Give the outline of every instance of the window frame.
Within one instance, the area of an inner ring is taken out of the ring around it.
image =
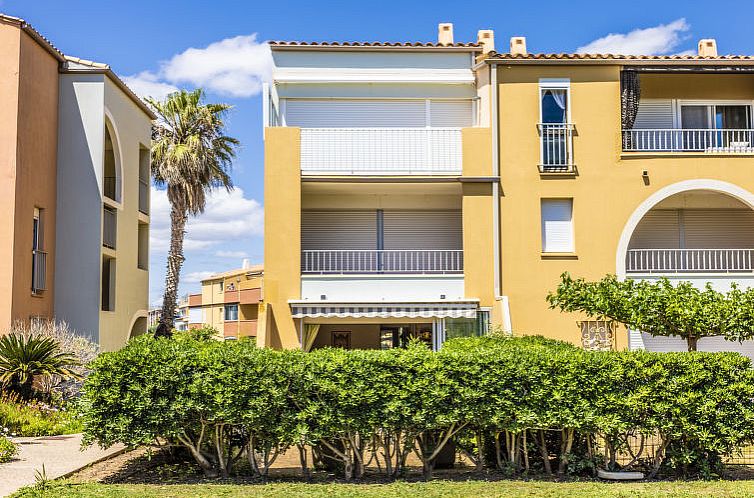
[[[573,197],[547,197],[540,199],[540,250],[542,255],[557,255],[561,254],[568,255],[572,255],[576,254],[575,217],[575,202]],[[570,202],[570,250],[547,250],[546,245],[545,212],[544,207],[546,202],[565,202]]]
[[[223,322],[234,322],[239,320],[239,304],[225,304],[223,307]],[[228,311],[232,309],[236,310],[235,311],[235,318],[228,318]]]

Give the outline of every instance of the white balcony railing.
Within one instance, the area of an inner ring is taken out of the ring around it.
[[[462,174],[462,145],[460,128],[302,128],[301,133],[301,169],[304,174],[343,174],[347,175],[362,174],[384,175],[407,174]]]
[[[626,273],[737,273],[754,272],[754,249],[632,249],[627,251],[626,264]]]
[[[444,274],[463,273],[463,250],[303,250],[302,255],[302,273],[317,274],[359,274],[363,273],[386,274]]]
[[[563,124],[542,123],[538,125],[540,136],[541,157],[540,162],[540,171],[544,173],[551,172],[569,172],[573,170],[573,132],[574,128],[572,124],[563,123]]]
[[[632,130],[623,130],[623,150],[634,152],[690,152],[754,154],[754,129],[634,129]]]

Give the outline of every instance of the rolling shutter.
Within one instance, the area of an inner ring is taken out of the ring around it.
[[[410,250],[422,249],[445,250],[462,250],[462,219],[460,210],[435,211],[384,211],[384,250]]]
[[[572,217],[572,199],[543,199],[541,203],[542,243],[542,252],[549,253],[574,252],[574,239]]]
[[[690,209],[683,210],[683,214],[686,248],[695,249],[721,249],[726,248],[731,249],[754,248],[754,211],[746,209]]]
[[[377,248],[377,228],[375,211],[302,211],[302,241],[302,250],[373,250]]]
[[[286,125],[305,128],[362,128],[385,127],[426,127],[426,109],[424,100],[295,100],[287,99],[285,107]]]
[[[674,115],[672,101],[671,99],[642,99],[639,104],[639,108],[633,128],[634,129],[673,129],[673,116]]]
[[[451,100],[447,101],[439,100],[433,100],[430,104],[430,119],[432,127],[469,127],[473,126],[473,106],[471,100]]]
[[[681,247],[680,242],[679,220],[678,211],[670,209],[656,209],[648,212],[642,219],[636,228],[629,243],[629,249],[676,249]]]

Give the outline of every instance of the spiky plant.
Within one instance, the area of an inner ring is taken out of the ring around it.
[[[61,351],[58,343],[49,337],[33,336],[25,336],[21,334],[11,333],[0,337],[0,384],[17,393],[24,399],[31,399],[33,395],[33,384],[36,377],[44,378],[55,375],[65,379],[74,378],[79,378],[79,374],[73,369],[80,364],[74,355]]]
[[[173,326],[180,272],[184,260],[183,245],[186,224],[190,215],[196,215],[204,211],[208,192],[218,188],[233,189],[229,170],[239,144],[238,140],[224,134],[225,125],[224,118],[231,106],[224,104],[203,103],[203,91],[199,89],[190,92],[183,90],[170,94],[162,101],[147,99],[158,117],[153,129],[153,141],[151,151],[153,178],[157,186],[166,187],[168,200],[170,204],[171,237],[166,270],[164,296],[158,335],[170,335]]]

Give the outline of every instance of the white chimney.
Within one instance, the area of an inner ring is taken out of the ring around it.
[[[718,55],[716,41],[715,39],[701,39],[698,44],[698,55],[705,57],[717,57]]]
[[[511,37],[510,42],[510,55],[527,55],[526,41],[526,37]]]
[[[248,258],[244,258],[242,261],[242,269],[249,269],[251,266],[250,261]]]
[[[440,23],[438,26],[438,44],[443,45],[451,45],[454,43],[453,28],[453,23]]]
[[[495,51],[494,35],[494,30],[479,30],[477,36],[477,41],[482,47],[482,52],[486,54]]]

